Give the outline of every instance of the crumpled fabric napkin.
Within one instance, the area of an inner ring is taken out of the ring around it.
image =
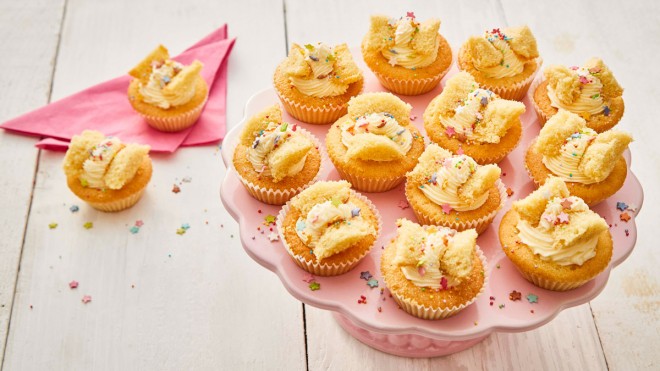
[[[226,126],[227,60],[236,39],[227,39],[227,25],[225,24],[180,54],[172,59],[188,65],[198,58],[204,65],[201,74],[209,86],[209,96],[205,107],[197,123],[184,131],[173,133],[164,133],[151,128],[133,109],[128,100],[127,91],[131,78],[128,74],[99,84],[3,123],[0,127],[7,130],[23,134],[46,137],[35,145],[40,148],[51,150],[66,150],[72,137],[87,129],[97,130],[108,136],[116,136],[126,143],[148,144],[154,152],[173,152],[181,146],[191,146],[217,142],[224,137]]]

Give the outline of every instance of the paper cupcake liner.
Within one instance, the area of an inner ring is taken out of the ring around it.
[[[316,261],[309,261],[301,257],[296,256],[289,246],[284,234],[283,227],[283,223],[286,216],[290,209],[290,203],[287,202],[280,211],[276,220],[276,225],[279,237],[288,253],[296,264],[301,268],[308,272],[318,276],[334,276],[346,273],[355,267],[372,249],[373,245],[361,255],[347,262],[339,264],[329,264]],[[374,241],[374,245],[380,235],[382,227],[382,220],[377,209],[369,199],[355,191],[351,191],[351,195],[366,203],[377,218],[376,237]]]
[[[452,65],[451,62],[446,69],[436,76],[427,78],[401,79],[392,78],[378,73],[372,70],[372,71],[382,85],[389,90],[394,93],[402,95],[420,95],[428,92],[434,89],[448,72]]]
[[[526,272],[516,266],[521,275],[527,280],[535,285],[544,289],[555,291],[566,291],[574,289],[582,286],[593,279],[593,277],[589,279],[575,282],[561,282],[548,279],[536,274],[532,272]]]
[[[534,98],[535,91],[538,87],[544,80],[543,78],[538,78],[540,79],[535,80],[531,86],[529,90],[528,95],[529,100],[532,104],[537,117],[541,126],[545,126],[544,125],[550,117],[544,113],[544,112],[537,103]]]
[[[124,198],[108,202],[87,202],[90,206],[98,210],[105,212],[116,212],[124,210],[129,208],[136,204],[140,199],[146,187],[146,185],[142,189]]]
[[[253,183],[246,179],[237,171],[236,173],[239,179],[246,188],[249,194],[254,198],[262,202],[273,205],[282,205],[306,188],[308,187],[317,181],[319,176],[324,170],[326,160],[321,150],[319,139],[308,131],[299,126],[298,130],[312,141],[319,152],[321,157],[319,169],[313,179],[312,179],[307,183],[297,188],[281,189],[269,189]]]
[[[309,124],[322,125],[333,123],[338,119],[347,113],[348,103],[348,99],[344,104],[320,107],[311,107],[294,101],[284,96],[276,89],[277,94],[286,111],[292,116],[298,120]],[[364,86],[360,92],[361,93],[364,88]]]
[[[165,132],[175,132],[183,130],[193,125],[198,119],[208,99],[208,93],[207,96],[202,103],[193,109],[175,116],[167,117],[163,117],[147,115],[138,112],[145,120],[148,124],[148,125],[157,130]]]
[[[340,176],[351,183],[353,188],[359,191],[371,193],[375,193],[388,191],[399,185],[405,178],[405,174],[397,177],[378,179],[367,178],[351,174],[335,166]]]
[[[492,91],[504,99],[511,100],[522,101],[529,89],[536,75],[540,69],[543,61],[541,57],[537,57],[536,60],[537,68],[528,78],[509,87],[495,86],[477,81],[481,87]],[[459,59],[458,66],[459,70],[463,71],[461,60],[463,60],[464,49],[462,46],[459,51],[458,58]]]
[[[461,305],[448,308],[429,308],[417,303],[412,299],[401,297],[394,291],[390,290],[393,298],[398,305],[406,312],[416,317],[429,320],[437,320],[447,318],[456,314],[474,302],[483,292],[488,283],[489,274],[487,268],[487,260],[478,245],[476,248],[477,254],[482,263],[484,271],[484,282],[479,292],[467,302]]]
[[[508,198],[504,184],[498,179],[496,183],[499,192],[500,200],[500,205],[488,214],[475,220],[467,221],[462,220],[450,222],[439,220],[430,215],[425,214],[417,210],[414,203],[407,197],[411,207],[419,222],[424,225],[439,225],[451,228],[460,231],[473,228],[480,234],[485,231],[492,222],[499,211],[503,207],[506,200]]]

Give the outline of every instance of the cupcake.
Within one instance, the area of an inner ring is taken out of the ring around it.
[[[380,15],[372,16],[369,32],[364,38],[361,47],[364,60],[383,86],[395,93],[405,95],[419,95],[427,92],[435,88],[448,71],[452,62],[452,51],[446,39],[438,33],[440,20],[432,18],[420,23],[412,12],[408,12],[406,17],[390,18]]]
[[[588,127],[599,133],[609,130],[619,122],[624,112],[623,89],[618,83],[610,69],[605,65],[601,59],[592,58],[583,67],[554,65],[550,66],[544,70],[544,80],[535,88],[532,100],[539,119],[542,124],[562,109],[578,114],[586,120]]]
[[[522,126],[520,117],[525,111],[525,105],[519,102],[502,99],[489,90],[482,89],[472,76],[466,72],[460,72],[448,80],[441,94],[432,100],[424,112],[424,126],[431,141],[457,154],[464,153],[470,156],[479,164],[487,164],[498,163],[512,151],[518,144],[522,133]]]
[[[608,266],[612,255],[613,243],[606,221],[590,209],[584,201],[578,197],[569,195],[569,190],[561,179],[553,176],[542,186],[524,199],[514,202],[513,207],[503,216],[499,229],[499,237],[503,250],[525,279],[542,288],[555,291],[565,291],[580,287],[591,280]]]
[[[160,45],[128,73],[134,78],[129,85],[128,93],[129,101],[134,109],[142,116],[149,125],[155,129],[166,132],[174,132],[183,130],[193,125],[198,119],[207,100],[209,91],[205,80],[201,77],[202,63],[195,60],[189,67],[168,58],[169,54],[166,48]]]
[[[474,228],[478,233],[482,233],[490,224],[506,199],[506,190],[499,178],[501,171],[497,165],[478,165],[473,159],[466,155],[454,155],[450,152],[434,144],[430,144],[421,156],[416,167],[406,175],[405,195],[419,222],[426,225],[439,225],[460,231]]]
[[[312,134],[295,124],[290,124],[282,121],[282,113],[279,105],[273,105],[252,117],[247,121],[240,137],[240,141],[234,151],[233,164],[239,178],[251,195],[259,201],[275,205],[282,205],[316,180],[321,166],[321,154],[319,150],[320,143]]]
[[[322,181],[314,184],[290,200],[280,211],[276,223],[279,235],[286,249],[296,264],[310,273],[321,276],[332,276],[342,274],[354,268],[364,256],[368,253],[379,236],[381,225],[380,217],[374,205],[365,197],[351,189],[351,184],[345,181]]]
[[[101,211],[110,212],[120,211],[129,208],[138,202],[152,175],[152,163],[148,155],[150,147],[146,145],[130,144],[123,144],[117,137],[106,137],[101,132],[86,130],[81,134],[73,137],[65,156],[63,166],[68,186],[74,194],[94,208]]]
[[[405,219],[398,219],[397,224],[397,234],[386,247],[381,256],[381,272],[386,285],[395,300],[404,311],[419,318],[435,320],[445,318],[455,314],[475,301],[486,285],[485,258],[475,243],[478,235],[474,228],[459,232],[452,229],[436,226],[422,226]]]
[[[565,181],[571,195],[579,197],[589,205],[595,205],[617,192],[623,186],[627,173],[627,166],[622,154],[632,140],[630,134],[614,130],[599,133],[588,127],[586,121],[576,114],[560,109],[556,115],[552,116],[541,130],[539,136],[528,148],[525,159],[525,166],[530,176],[538,186],[544,184],[549,177],[556,176]]]
[[[483,36],[471,36],[459,50],[458,59],[458,65],[460,69],[469,73],[473,76],[480,86],[494,92],[504,99],[516,100],[521,101],[527,92],[541,63],[535,38],[528,26],[504,28],[501,32],[499,28],[484,32]]]
[[[346,44],[342,44],[332,47],[321,42],[315,45],[307,44],[302,47],[294,42],[287,58],[279,64],[274,73],[274,85],[277,93],[285,109],[290,115],[299,120],[311,124],[329,124],[346,114],[348,100],[362,92],[364,81],[362,73],[354,62],[351,54]]]
[[[329,156],[341,177],[351,182],[355,189],[367,192],[382,192],[392,189],[402,182],[406,173],[413,168],[424,149],[424,141],[418,130],[410,122],[411,106],[388,92],[363,94],[350,100],[347,114],[334,123],[326,136],[326,146]]]

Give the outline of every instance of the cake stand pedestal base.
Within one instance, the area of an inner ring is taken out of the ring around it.
[[[398,356],[405,357],[427,358],[432,357],[444,356],[465,350],[475,345],[485,339],[488,335],[467,340],[456,341],[452,340],[441,340],[413,334],[386,334],[370,331],[358,326],[353,322],[341,314],[333,313],[334,317],[341,327],[351,335],[363,343],[380,351]]]

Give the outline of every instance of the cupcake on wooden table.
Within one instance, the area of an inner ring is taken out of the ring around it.
[[[430,140],[455,153],[464,153],[470,156],[479,164],[498,163],[512,151],[518,144],[522,133],[522,126],[520,117],[525,111],[525,105],[519,102],[502,99],[489,90],[482,89],[472,76],[466,72],[459,72],[448,80],[441,94],[432,100],[423,115],[425,128]]]
[[[181,131],[193,125],[199,117],[208,97],[208,86],[200,74],[203,66],[201,62],[195,60],[189,67],[168,58],[169,54],[166,48],[160,45],[128,73],[134,78],[130,83],[128,91],[129,100],[134,109],[141,115],[150,126],[160,131],[171,132]]]
[[[582,67],[575,66],[569,67],[558,65],[552,65],[544,70],[545,81],[541,82],[535,90],[533,97],[534,107],[542,124],[557,113],[560,108],[579,115],[585,119],[588,127],[600,133],[610,129],[619,122],[624,112],[623,89],[618,83],[610,69],[599,58],[592,58]]]
[[[74,194],[94,208],[102,211],[111,212],[118,211],[129,208],[138,202],[152,175],[152,164],[148,154],[150,147],[146,145],[130,144],[125,144],[115,137],[106,137],[101,132],[85,130],[82,134],[73,137],[64,159],[63,168],[67,178],[67,185]]]
[[[413,168],[424,149],[424,142],[419,132],[410,122],[411,106],[389,93],[380,92],[363,94],[350,100],[348,108],[348,114],[335,122],[330,129],[326,137],[326,146],[329,156],[341,177],[351,182],[355,189],[367,192],[382,192],[392,189],[402,182],[406,173]]]
[[[435,88],[448,71],[452,61],[452,51],[446,39],[438,33],[440,25],[440,20],[432,18],[420,23],[412,12],[408,12],[405,17],[395,18],[380,15],[372,16],[370,28],[362,43],[362,54],[366,63],[384,87],[395,93],[405,95],[417,95],[425,93]]]
[[[459,50],[458,65],[460,69],[471,74],[482,87],[494,92],[504,99],[522,100],[528,90],[541,63],[535,37],[527,26],[498,29],[485,32],[482,36],[471,36]]]
[[[537,139],[530,145],[525,158],[525,165],[530,176],[538,186],[544,184],[549,177],[557,176],[565,181],[571,194],[584,200],[587,204],[592,205],[602,201],[617,192],[623,185],[627,175],[627,167],[626,162],[622,155],[632,140],[630,134],[614,130],[609,130],[600,134],[592,129],[588,128],[585,120],[576,114],[560,109],[558,113],[551,118],[541,130]]]
[[[302,47],[294,42],[287,58],[278,65],[274,74],[274,85],[278,95],[284,107],[289,114],[300,121],[312,124],[326,124],[331,123],[345,114],[348,101],[362,91],[364,81],[362,73],[354,62],[351,54],[346,44],[337,45],[333,47],[323,43],[307,44]]]
[[[406,197],[417,218],[421,224],[440,225],[460,231],[474,229],[481,234],[490,224],[506,199],[506,191],[502,183],[499,179],[501,171],[497,165],[478,165],[473,159],[466,155],[455,155],[435,144],[430,144],[419,158],[419,162],[413,170],[406,175],[407,179],[405,189]]]
[[[233,156],[233,163],[239,178],[253,197],[262,202],[275,205],[281,205],[315,181],[321,166],[321,155],[318,148],[320,144],[312,134],[297,125],[283,122],[281,109],[278,105],[274,105],[251,117],[246,123]]]
[[[612,255],[613,243],[606,221],[590,209],[581,198],[569,195],[568,189],[561,179],[554,177],[524,199],[515,202],[512,208],[503,216],[499,229],[500,242],[505,253],[518,269],[524,278],[542,288],[557,291],[564,291],[580,287],[591,280],[608,266]]]
[[[472,303],[483,290],[486,283],[485,258],[476,245],[477,233],[473,228],[460,232],[447,228],[436,226],[422,226],[405,219],[398,219],[397,224],[397,235],[386,247],[381,257],[381,270],[385,283],[395,300],[403,310],[410,314],[423,319],[442,319],[455,314]]]
[[[305,270],[316,275],[327,276],[339,275],[352,269],[369,252],[379,235],[381,226],[380,217],[374,205],[365,197],[351,189],[351,184],[345,181],[322,181],[314,184],[295,197],[282,208],[277,219],[277,228],[284,245],[296,264]]]

